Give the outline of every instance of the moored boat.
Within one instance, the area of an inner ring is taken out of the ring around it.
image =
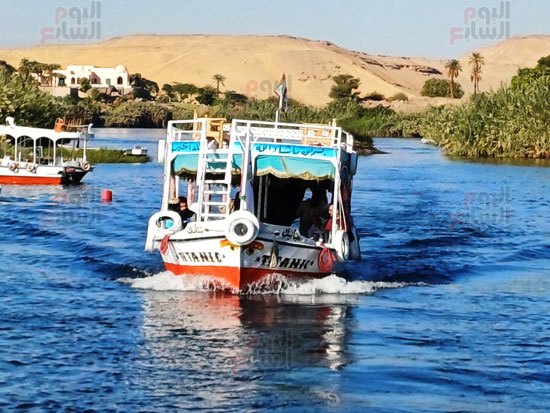
[[[125,150],[124,153],[125,155],[130,156],[147,156],[148,151],[147,149],[140,146],[135,146],[131,149]]]
[[[215,276],[231,289],[245,290],[272,273],[301,278],[320,277],[334,272],[338,262],[360,258],[359,239],[350,213],[353,176],[356,172],[358,155],[353,151],[353,136],[335,125],[315,125],[237,120],[224,124],[221,119],[202,119],[169,122],[167,140],[159,142],[159,158],[164,164],[164,187],[160,211],[150,217],[145,250],[160,250],[167,269],[175,274],[198,274]],[[183,193],[188,197],[179,200],[194,212],[178,210],[172,206]]]
[[[0,161],[0,184],[35,185],[78,184],[89,171],[93,170],[93,166],[87,161],[87,141],[93,137],[91,124],[74,126],[75,132],[67,131],[62,121],[59,119],[54,130],[47,129],[17,126],[13,118],[8,117],[5,125],[0,125],[0,148],[4,154]],[[69,159],[64,159],[60,152],[69,145],[73,150]],[[74,156],[75,150],[82,145],[82,157]]]

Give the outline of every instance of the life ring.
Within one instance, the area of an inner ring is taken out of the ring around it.
[[[162,239],[167,236],[170,236],[182,230],[182,222],[180,216],[176,211],[161,211],[156,213],[149,219],[145,250],[149,251],[153,251],[154,247],[154,242],[159,239]],[[166,225],[169,221],[173,222],[171,226]]]
[[[337,257],[340,261],[344,261],[349,259],[350,249],[349,236],[345,230],[340,230],[336,232],[333,242],[334,247]]]
[[[9,170],[15,173],[17,173],[19,170],[19,164],[14,162],[11,162],[9,165]]]
[[[90,163],[86,162],[82,162],[81,164],[81,168],[85,171],[89,171],[91,167]]]
[[[318,257],[318,264],[319,270],[323,273],[327,273],[331,271],[333,267],[334,262],[334,258],[330,249],[325,246],[323,246],[323,248]]]
[[[37,167],[37,165],[35,164],[28,164],[26,168],[28,171],[32,173],[36,173]]]
[[[259,231],[259,222],[255,215],[248,211],[244,210],[239,210],[229,215],[228,219],[228,223],[225,230],[225,236],[230,242],[236,245],[241,246],[249,244],[255,240]]]

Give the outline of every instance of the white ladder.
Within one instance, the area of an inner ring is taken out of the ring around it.
[[[208,221],[214,219],[222,219],[228,216],[230,212],[232,167],[234,150],[231,147],[222,149],[212,149],[206,148],[206,142],[201,142],[201,146],[199,154],[197,177],[198,203],[200,221]],[[210,175],[207,180],[207,174]]]

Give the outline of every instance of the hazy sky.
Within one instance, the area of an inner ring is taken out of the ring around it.
[[[285,34],[319,40],[328,40],[342,47],[374,54],[447,58],[459,56],[482,45],[495,43],[507,33],[488,35],[492,40],[479,40],[465,33],[473,21],[477,30],[508,27],[510,36],[533,34],[550,34],[550,0],[510,0],[510,18],[498,16],[488,24],[479,16],[481,7],[495,8],[500,14],[501,1],[445,0],[295,0],[252,0],[174,0],[156,1],[134,0],[102,0],[101,5],[101,18],[88,20],[101,28],[100,39],[105,40],[117,36],[140,33],[177,34]],[[67,25],[66,34],[72,28],[84,28],[84,23],[77,24],[75,16],[63,16],[63,11],[75,7],[82,11],[86,8],[91,12],[92,0],[0,0],[0,47],[19,47],[40,44],[43,29],[53,37],[64,21]],[[60,36],[63,43],[83,43],[74,38]],[[463,36],[451,43],[450,29]],[[46,43],[58,43],[56,39],[48,39]],[[469,22],[465,25],[465,11]]]

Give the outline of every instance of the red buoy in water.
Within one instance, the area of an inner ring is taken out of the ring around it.
[[[107,202],[111,202],[112,200],[112,192],[111,190],[103,189],[101,195],[101,197],[102,201]]]

